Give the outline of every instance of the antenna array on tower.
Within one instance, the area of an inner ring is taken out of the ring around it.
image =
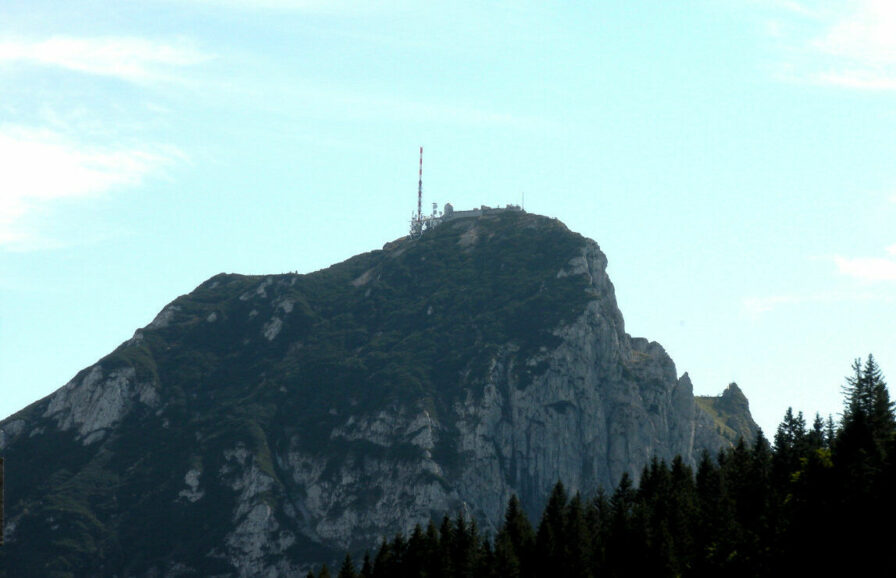
[[[423,155],[423,147],[421,146],[419,150],[418,194],[417,205],[417,212],[412,214],[409,236],[414,239],[418,238],[422,235],[423,231],[438,224],[440,221],[437,211],[437,203],[433,203],[433,211],[431,216],[424,216],[422,212],[422,177]]]

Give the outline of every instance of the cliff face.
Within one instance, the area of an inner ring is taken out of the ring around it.
[[[0,442],[7,468],[7,545],[0,554],[0,568],[12,575],[273,576],[302,571],[310,563],[333,559],[341,550],[372,548],[380,538],[462,510],[494,530],[512,493],[534,515],[557,480],[585,493],[614,486],[624,472],[636,476],[651,457],[694,459],[702,449],[714,451],[730,442],[715,425],[718,418],[696,404],[688,374],[678,377],[673,362],[659,344],[627,336],[598,244],[570,232],[557,221],[520,212],[449,221],[415,241],[401,240],[314,274],[253,277],[220,274],[165,308],[150,325],[64,387],[0,424]],[[737,423],[753,423],[744,404]]]

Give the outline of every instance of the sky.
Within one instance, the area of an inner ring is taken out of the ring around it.
[[[399,0],[0,0],[0,419],[53,392],[149,323],[166,304],[217,273],[266,274],[315,271],[404,236],[416,205],[418,146],[424,146],[424,207],[451,202],[456,209],[524,203],[525,210],[554,217],[602,246],[628,333],[660,342],[701,395],[719,395],[732,380],[746,393],[754,417],[770,438],[787,409],[837,418],[842,408],[841,387],[854,359],[873,353],[887,379],[896,384],[896,7],[890,0],[775,0],[426,2]]]

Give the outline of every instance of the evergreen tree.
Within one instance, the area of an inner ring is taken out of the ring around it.
[[[811,450],[815,450],[828,447],[828,442],[827,438],[825,422],[821,417],[819,413],[816,413],[812,428],[808,434],[808,444]]]
[[[788,407],[783,419],[776,432],[774,440],[773,474],[778,485],[786,485],[791,476],[799,469],[801,460],[806,454],[811,444],[802,412],[794,416],[792,408]]]
[[[494,556],[494,562],[496,573],[500,576],[508,578],[520,578],[522,575],[521,570],[522,566],[518,555],[511,540],[509,533],[500,530],[495,539]]]
[[[564,563],[565,531],[565,511],[568,501],[568,496],[562,482],[558,481],[555,485],[544,511],[537,531],[535,548],[536,554],[535,567],[537,576],[549,576],[557,572]]]
[[[365,553],[363,560],[362,567],[358,578],[373,578],[373,567],[369,551]]]
[[[452,571],[452,575],[458,578],[472,578],[476,567],[478,544],[479,539],[475,522],[468,524],[463,512],[459,512],[455,519],[449,546]]]
[[[840,490],[836,487],[830,448],[820,448],[809,452],[802,461],[800,469],[793,474],[783,487],[777,489],[779,496],[786,496],[779,507],[781,517],[775,538],[770,538],[770,547],[774,548],[777,564],[785,574],[795,573],[825,575],[832,570],[831,556],[838,548],[838,533],[842,531],[839,506]],[[820,557],[818,552],[825,552],[826,556]]]
[[[495,539],[495,563],[499,570],[499,575],[513,577],[521,576],[526,577],[533,575],[532,558],[535,541],[535,533],[517,497],[514,495],[509,499],[504,518],[504,522]]]
[[[478,578],[504,578],[505,575],[497,571],[495,554],[489,539],[485,539],[481,541],[481,546],[477,555],[474,575]]]
[[[391,563],[395,568],[401,568],[404,563],[407,552],[407,542],[401,532],[397,532],[390,545]]]
[[[535,532],[516,495],[512,495],[509,501],[505,516],[503,530],[507,533],[512,544],[515,552],[518,556],[523,552],[531,549],[535,541]]]
[[[676,549],[677,567],[681,575],[687,575],[693,567],[697,555],[694,536],[697,519],[697,493],[693,470],[683,460],[680,455],[673,459],[670,475],[672,487],[670,509],[669,530],[675,539]]]
[[[358,575],[350,554],[346,554],[337,578],[357,578]]]
[[[637,495],[638,504],[635,517],[636,522],[635,526],[643,535],[645,551],[642,561],[645,572],[655,576],[676,575],[678,564],[675,541],[670,528],[675,500],[673,496],[671,473],[666,463],[654,457],[642,473]]]
[[[429,578],[445,578],[449,576],[450,567],[446,550],[440,538],[440,533],[432,520],[428,523],[425,535],[425,575]],[[447,523],[450,527],[450,522],[447,522],[447,516],[443,521],[443,525]],[[444,531],[450,533],[449,528]]]
[[[605,550],[604,571],[607,576],[620,576],[637,575],[637,569],[632,567],[640,562],[642,551],[639,542],[640,538],[635,528],[635,510],[637,494],[630,476],[626,471],[622,476],[610,500],[610,514],[606,531],[607,540]]]
[[[427,538],[419,524],[417,524],[407,542],[404,555],[402,559],[402,573],[406,576],[418,576],[425,575],[425,571],[427,563],[427,558],[429,554],[429,548],[427,542]]]
[[[763,481],[757,479],[751,452],[744,440],[740,439],[737,445],[729,452],[721,470],[725,499],[734,515],[723,536],[727,555],[723,565],[725,576],[750,576],[759,575],[759,536],[765,508],[765,490]]]
[[[372,570],[372,578],[390,578],[395,575],[397,568],[397,560],[393,555],[391,546],[384,538],[374,559]]]
[[[607,556],[606,546],[609,541],[609,522],[611,509],[609,497],[601,487],[589,503],[586,512],[586,519],[589,527],[591,542],[589,548],[592,566],[592,574],[597,577],[604,574]]]
[[[830,413],[825,423],[825,448],[831,449],[835,441],[837,433],[837,426],[836,426],[832,416],[831,417]]]
[[[896,431],[896,419],[883,376],[871,354],[863,365],[859,358],[852,363],[853,375],[848,378],[844,390],[846,396],[844,413],[833,449],[834,473],[837,479],[837,493],[841,498],[835,511],[835,523],[851,530],[842,534],[839,564],[844,569],[854,562],[846,553],[868,550],[872,555],[861,558],[862,570],[870,570],[874,564],[885,564],[890,559],[883,554],[889,547],[878,528],[886,527],[892,521],[883,517],[887,510],[880,505],[890,501],[889,492],[893,489],[881,487],[881,481],[886,478],[887,453]]]
[[[455,532],[450,518],[446,515],[439,526],[438,555],[437,560],[439,569],[435,572],[440,572],[443,577],[451,577],[455,576],[455,571],[453,555],[454,549],[454,540]]]
[[[842,428],[847,428],[856,420],[863,420],[868,429],[878,451],[882,453],[887,444],[896,432],[896,416],[894,416],[894,404],[890,400],[887,385],[873,356],[869,354],[863,367],[860,359],[855,360],[852,367],[853,375],[847,378],[847,383],[844,388],[846,396]]]
[[[572,577],[590,578],[592,565],[590,547],[591,542],[589,529],[585,515],[585,509],[580,495],[578,491],[566,506],[563,537],[564,543],[564,559],[565,575]]]
[[[892,496],[893,489],[896,488],[896,437],[887,444],[885,461],[876,488],[876,495],[880,498],[879,503],[880,507],[879,519],[885,520],[887,524],[886,528],[890,528],[896,518],[896,501]],[[871,546],[877,550],[884,553],[881,571],[889,575],[896,575],[896,563],[892,556],[888,555],[892,547],[891,540],[892,532],[882,531],[878,528],[877,537],[879,542]]]
[[[773,482],[773,454],[769,443],[760,428],[750,451],[748,475],[753,479],[745,484],[745,497],[747,501],[745,521],[754,538],[754,568],[757,575],[769,575],[772,571],[772,544],[779,530],[781,502]]]
[[[896,430],[896,422],[886,385],[873,357],[869,355],[864,367],[858,358],[852,365],[853,375],[848,378],[843,390],[846,396],[844,414],[834,447],[834,462],[842,476],[842,485],[849,508],[863,508],[864,504],[849,502],[864,502],[869,499],[871,490],[870,482],[882,468],[885,460],[886,449]]]
[[[881,454],[885,453],[887,446],[896,433],[896,415],[894,415],[894,404],[890,399],[886,383],[880,370],[871,354],[869,354],[863,369],[864,386],[869,390],[868,416],[873,438],[878,447]]]
[[[730,552],[730,537],[734,516],[733,509],[723,483],[722,468],[727,459],[724,453],[720,452],[714,461],[708,452],[704,451],[699,462],[696,477],[698,504],[697,513],[698,521],[694,532],[697,555],[693,575],[701,577],[719,576],[723,574],[724,564]]]

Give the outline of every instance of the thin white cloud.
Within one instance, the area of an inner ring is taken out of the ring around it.
[[[895,296],[865,291],[860,292],[838,293],[833,292],[827,293],[779,295],[759,297],[747,297],[742,300],[743,309],[749,316],[755,318],[761,315],[785,306],[828,305],[837,303],[879,301],[892,302]]]
[[[788,79],[861,90],[896,91],[896,3],[891,0],[848,0],[844,1],[815,3],[810,9],[808,3],[788,1],[772,2],[778,11],[786,14],[767,23],[766,30],[781,45],[784,62],[779,63],[780,75]]]
[[[824,52],[856,62],[871,65],[891,65],[896,62],[896,4],[889,0],[854,0],[845,4],[849,7],[833,23],[822,37],[815,42],[818,49]]]
[[[756,3],[761,4],[768,5],[776,9],[802,16],[817,16],[817,12],[815,9],[811,8],[803,2],[792,0],[755,0]]]
[[[470,105],[432,101],[413,100],[389,95],[377,94],[358,95],[345,92],[332,93],[330,101],[345,108],[348,114],[356,114],[375,119],[390,118],[423,122],[445,122],[459,125],[476,126],[504,126],[522,130],[543,131],[551,130],[554,126],[552,122],[538,117],[526,116]]]
[[[879,91],[896,91],[896,75],[892,75],[875,71],[859,69],[853,69],[849,70],[845,70],[822,72],[815,75],[814,80],[821,84],[830,85],[853,89]]]
[[[172,1],[228,8],[236,8],[256,11],[260,10],[330,14],[363,14],[395,7],[402,4],[407,5],[412,5],[404,0],[396,0],[372,2],[365,0],[174,0]]]
[[[861,257],[851,258],[835,256],[834,259],[838,272],[844,275],[865,281],[896,281],[896,260],[884,257]],[[891,246],[888,251],[892,250]]]
[[[794,304],[803,302],[807,299],[794,296],[782,295],[777,296],[761,297],[750,297],[744,298],[742,303],[747,312],[753,316],[771,311],[778,306],[784,304]]]
[[[135,37],[96,37],[90,38],[66,36],[54,36],[43,40],[12,38],[0,40],[0,64],[26,64],[56,67],[92,75],[112,77],[131,82],[143,84],[175,78],[174,70],[197,65],[210,60],[212,56],[200,51],[189,42],[182,40],[164,42]]]
[[[92,197],[117,189],[135,185],[177,157],[179,153],[173,149],[155,150],[124,147],[110,147],[84,146],[68,139],[62,134],[45,129],[5,125],[0,125],[0,247],[20,249],[47,243],[42,234],[34,228],[31,217],[50,208],[59,201]]]
[[[890,303],[896,300],[896,296],[890,292],[873,291],[867,284],[864,289],[858,290],[854,289],[821,293],[788,294],[756,297],[752,296],[742,299],[743,309],[752,319],[784,306],[801,306],[815,304],[829,304],[851,302],[865,302],[869,301]],[[885,248],[886,256],[878,257],[846,257],[838,255],[818,258],[822,260],[834,263],[838,274],[870,284],[874,282],[896,282],[896,243]]]

